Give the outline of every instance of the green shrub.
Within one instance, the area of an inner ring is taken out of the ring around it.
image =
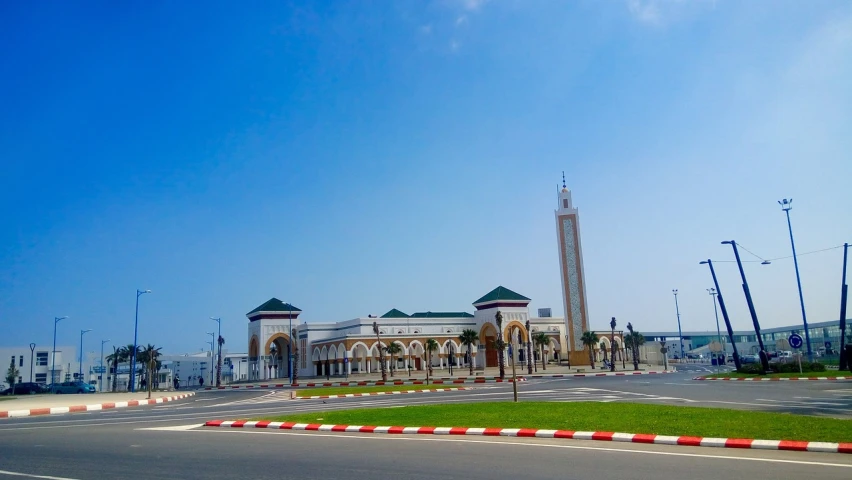
[[[739,373],[752,374],[759,374],[761,373],[759,364],[742,364]]]
[[[823,372],[827,370],[824,364],[817,362],[810,362],[812,363],[803,362],[802,367],[804,371],[819,372]],[[807,364],[807,369],[805,368]]]

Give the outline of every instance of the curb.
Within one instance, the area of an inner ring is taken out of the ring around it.
[[[590,373],[563,374],[543,375],[527,375],[528,378],[552,378],[575,377],[594,377],[617,376],[645,375],[652,374],[664,374],[677,373],[673,370],[664,370],[662,371],[642,371],[620,372]]]
[[[310,431],[397,434],[458,435],[493,436],[552,438],[583,440],[611,441],[635,443],[729,448],[819,452],[852,454],[852,443],[809,442],[801,441],[742,439],[720,438],[603,432],[506,428],[431,427],[375,426],[363,426],[261,421],[249,421],[241,420],[233,421],[213,420],[205,423],[204,427],[247,428],[263,428]]]
[[[0,418],[7,418],[72,413],[103,410],[157,404],[178,400],[195,395],[195,392],[175,396],[141,400],[133,400],[87,405],[80,405],[65,407],[53,407],[5,411],[0,411]]]
[[[693,380],[706,381],[751,381],[755,382],[778,381],[837,381],[852,380],[852,376],[846,377],[781,377],[761,378],[757,377],[739,378],[710,378],[702,376],[693,377]]]
[[[424,380],[417,380],[413,381],[394,381],[390,382],[376,381],[340,382],[309,383],[303,384],[298,383],[290,384],[275,384],[243,385],[212,387],[204,387],[204,391],[215,390],[254,389],[281,388],[292,387],[304,388],[327,387],[371,386],[396,385],[427,385]],[[428,385],[462,384],[473,383],[477,384],[486,383],[512,383],[511,379],[502,380],[498,378],[492,379],[481,379],[479,378],[471,380],[465,379],[441,380],[432,380]],[[526,377],[518,376],[518,382],[526,382]]]
[[[451,391],[456,391],[471,390],[471,388],[460,387],[460,388],[425,389],[399,391],[379,392],[353,393],[351,394],[326,395],[322,395],[306,397],[296,397],[297,400],[317,399],[347,398],[368,396],[389,395],[394,395],[416,393],[444,392]]]

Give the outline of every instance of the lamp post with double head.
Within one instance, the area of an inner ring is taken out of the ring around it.
[[[676,312],[678,325],[679,339],[679,361],[682,362],[684,361],[684,352],[683,339],[681,325],[679,310],[678,297],[678,289],[673,289],[672,291],[675,299],[676,307]]]
[[[806,315],[801,283],[795,246],[791,223],[790,216],[790,211],[792,207],[792,198],[790,199],[783,199],[778,202],[782,209],[786,214],[790,239],[791,243],[799,297],[804,329],[808,359],[811,363],[813,360],[813,356],[808,325]]]
[[[34,350],[37,344],[33,343],[30,343],[29,345],[31,352],[31,358],[30,379],[30,383],[34,382],[33,381],[33,370]]]
[[[373,330],[377,337],[377,348],[379,356],[379,360],[381,371],[382,381],[385,382],[387,381],[387,375],[384,361],[379,329],[376,320],[373,323]]]
[[[611,332],[610,363],[610,371],[613,372],[615,371],[615,360],[614,356],[615,350],[614,334],[614,330],[616,325],[616,318],[612,316],[610,324],[611,328]]]
[[[83,355],[83,335],[93,330],[90,329],[81,330],[80,339],[80,344],[79,363],[78,378],[81,382],[83,379],[82,371]]]
[[[65,316],[61,317],[54,317],[54,325],[53,348],[52,354],[51,377],[51,384],[55,384],[56,382],[55,366],[56,344],[57,325],[59,321],[68,318],[69,317]]]
[[[103,364],[104,364],[104,344],[111,342],[108,338],[107,340],[101,340],[101,349],[99,366],[100,366],[99,373],[100,377],[98,383],[99,388],[99,392],[103,392],[104,374],[105,372]]]
[[[526,328],[527,343],[526,348],[526,358],[527,364],[528,374],[533,374],[533,363],[536,363],[531,359],[533,359],[532,348],[532,338],[531,333],[530,322],[528,319],[525,324]]]
[[[706,289],[713,299],[715,320],[716,320],[717,332],[718,341],[722,348],[723,358],[726,358],[726,350],[721,336],[717,305],[716,304],[716,297],[717,293],[716,288],[712,287],[707,289]],[[717,354],[717,366],[720,364],[719,359]]]
[[[216,387],[219,387],[221,384],[221,318],[209,317],[211,320],[216,321],[218,325],[218,330],[217,345],[218,347],[217,352],[216,371]]]
[[[739,372],[741,364],[731,324],[724,301],[715,272],[712,262],[709,258],[708,260],[699,262],[702,264],[706,264],[709,266],[715,287],[716,297],[720,309],[722,313],[728,335],[729,341],[732,345],[733,356],[735,367]]]
[[[135,392],[136,378],[136,364],[138,345],[138,322],[139,300],[140,296],[147,293],[151,293],[151,290],[142,290],[136,289],[136,296],[135,318],[134,329],[134,337],[133,350],[131,353],[131,380],[130,385],[132,393]]]
[[[743,283],[742,285],[757,338],[759,344],[760,352],[761,369],[764,374],[769,368],[768,359],[763,340],[758,319],[747,282],[741,260],[737,248],[735,240],[720,242],[723,244],[729,244],[732,246]],[[769,264],[769,261],[764,260],[762,264]]]

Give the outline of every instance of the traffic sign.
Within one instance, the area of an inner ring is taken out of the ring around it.
[[[717,353],[722,351],[723,350],[723,346],[720,342],[716,341],[712,341],[708,346],[709,350],[712,352]]]
[[[664,354],[668,352],[668,348],[664,347],[660,349],[660,352]]]
[[[783,339],[777,339],[776,342],[776,350],[779,351],[785,351],[790,349],[790,341],[789,343],[788,339],[785,339],[781,338]]]
[[[826,341],[825,344],[825,348],[829,350],[831,349],[831,343],[830,341]]]
[[[802,347],[803,343],[802,337],[796,333],[792,334],[788,337],[788,341],[791,347],[797,349]]]

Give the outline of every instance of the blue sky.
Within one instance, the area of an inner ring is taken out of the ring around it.
[[[0,214],[0,345],[50,344],[53,316],[70,316],[60,324],[59,343],[77,343],[82,328],[92,328],[85,350],[95,350],[98,339],[132,343],[135,288],[154,290],[141,299],[139,340],[175,353],[200,350],[215,325],[208,317],[222,317],[226,347],[245,350],[247,312],[274,295],[303,309],[304,321],[336,321],[388,311],[472,311],[471,302],[499,284],[533,298],[532,306],[562,309],[553,213],[562,170],[580,210],[592,328],[605,329],[611,315],[641,331],[677,329],[671,288],[678,288],[684,330],[714,329],[709,271],[697,261],[733,259],[720,240],[735,239],[765,259],[790,255],[786,222],[776,200],[794,198],[793,222],[799,253],[852,242],[849,202],[852,136],[852,6],[849,2],[610,1],[437,1],[215,3],[193,8],[169,2],[142,5],[0,4],[0,96]],[[791,259],[745,266],[761,322],[767,328],[801,321]],[[838,318],[841,249],[800,257],[806,306],[811,323]],[[718,271],[736,329],[751,326],[734,264],[719,264]]]

